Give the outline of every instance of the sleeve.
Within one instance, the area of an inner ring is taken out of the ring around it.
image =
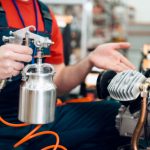
[[[54,43],[54,44],[50,46],[50,57],[47,57],[45,61],[48,63],[55,64],[60,64],[64,62],[63,46],[63,41],[61,32],[58,26],[54,15],[52,11],[50,11],[50,12],[52,19],[52,26],[51,39]]]

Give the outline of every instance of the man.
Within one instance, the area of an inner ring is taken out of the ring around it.
[[[58,96],[68,92],[83,81],[93,66],[105,69],[111,69],[117,71],[121,71],[136,68],[126,59],[116,50],[130,48],[130,43],[116,43],[104,44],[99,46],[85,58],[75,65],[65,67],[63,57],[62,38],[52,11],[50,11],[49,18],[45,17],[45,12],[47,11],[47,7],[35,0],[0,0],[2,8],[0,24],[0,36],[7,34],[9,30],[13,30],[22,28],[26,26],[32,25],[36,26],[38,34],[49,37],[56,43],[50,47],[50,57],[46,58],[45,62],[52,63],[56,71],[54,79],[58,89]],[[103,102],[86,103],[76,104],[69,104],[65,106],[59,107],[56,110],[56,119],[53,123],[43,126],[42,130],[54,130],[60,135],[61,144],[65,146],[70,150],[115,150],[116,148],[115,140],[118,140],[119,136],[114,126],[115,122],[114,121],[119,106],[105,101]],[[26,46],[11,44],[5,44],[0,40],[1,45],[0,50],[0,80],[13,77],[13,81],[6,86],[0,93],[0,116],[13,123],[17,121],[18,102],[20,78],[19,76],[20,72],[24,67],[24,63],[31,62],[33,50]],[[35,126],[31,126],[17,129],[0,124],[0,149],[5,150],[11,150],[13,145],[31,130]],[[24,144],[19,148],[27,150],[33,149],[37,150],[42,148],[49,144],[54,144],[54,139],[49,136],[48,137],[38,138]]]

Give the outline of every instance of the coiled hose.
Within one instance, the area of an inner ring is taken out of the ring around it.
[[[16,148],[23,144],[24,143],[30,140],[31,139],[35,138],[35,137],[48,134],[53,135],[54,135],[56,139],[56,143],[55,145],[51,145],[43,148],[40,150],[48,150],[53,148],[53,150],[57,150],[58,148],[63,150],[67,150],[64,146],[60,145],[59,144],[59,138],[58,134],[52,131],[44,131],[36,133],[34,133],[40,129],[42,125],[37,125],[34,129],[19,141],[14,145],[14,148]],[[6,121],[1,117],[0,118],[0,122],[1,122],[6,125],[12,127],[16,127],[14,128],[27,126],[30,125],[25,123],[19,124],[13,124]]]

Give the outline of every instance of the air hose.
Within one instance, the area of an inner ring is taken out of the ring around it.
[[[56,139],[56,144],[48,146],[45,147],[40,150],[48,150],[50,149],[57,150],[58,148],[63,150],[67,150],[64,146],[60,145],[59,144],[59,137],[57,133],[52,131],[45,131],[34,133],[37,131],[43,126],[41,125],[37,125],[34,129],[19,141],[12,147],[16,148],[20,146],[24,143],[36,137],[43,135],[48,135],[46,134],[53,135],[54,135]],[[6,121],[1,117],[0,118],[0,122],[1,122],[6,125],[11,127],[15,127],[15,128],[28,126],[30,125],[25,123],[17,124],[10,123]]]

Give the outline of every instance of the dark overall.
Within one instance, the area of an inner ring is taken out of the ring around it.
[[[68,148],[68,150],[116,150],[117,144],[118,139],[119,141],[119,136],[117,131],[115,128],[115,117],[118,111],[119,104],[111,101],[102,101],[104,102],[81,103],[72,104],[68,104],[64,106],[60,106],[56,108],[56,117],[54,122],[50,124],[45,125],[39,130],[50,130],[54,131],[58,133],[60,137],[60,143]],[[17,119],[18,107],[19,91],[19,87],[21,79],[21,76],[18,76],[13,79],[13,82],[9,83],[0,93],[0,115],[6,120],[12,123],[20,123]],[[8,127],[0,123],[0,150],[14,150],[13,145],[33,129],[34,125],[29,126],[25,127],[17,128]],[[49,135],[48,136],[44,136],[36,138],[24,144],[16,149],[25,150],[38,150],[44,147],[55,143],[55,138]],[[48,9],[43,3],[39,3],[44,22],[45,30],[43,33],[39,32],[38,34],[49,37],[51,32],[52,26],[52,22],[50,14]],[[0,45],[4,44],[1,39],[3,35],[8,36],[10,30],[13,31],[17,29],[9,29],[6,19],[5,13],[1,7],[0,9]],[[49,49],[45,49],[44,53],[47,54],[49,53]]]

